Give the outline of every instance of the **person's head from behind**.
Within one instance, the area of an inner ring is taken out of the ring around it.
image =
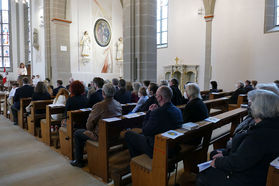
[[[146,88],[145,87],[141,87],[138,92],[138,97],[145,96],[147,96]]]
[[[45,84],[43,84],[45,83],[41,81],[39,82],[38,82],[35,88],[34,92],[42,94],[47,93],[47,88]]]
[[[133,88],[134,92],[138,92],[141,87],[142,86],[140,82],[134,82],[133,84]]]
[[[251,110],[252,115],[256,122],[257,123],[261,121],[262,120],[270,118],[274,118],[279,116],[279,96],[273,92],[266,90],[257,89],[257,90],[250,91],[248,94],[248,98]]]
[[[102,91],[103,97],[106,98],[113,98],[115,94],[116,91],[114,85],[110,83],[108,83],[104,85]]]
[[[171,102],[171,100],[173,93],[170,87],[166,86],[163,86],[159,87],[156,93],[156,98],[159,105],[159,106],[163,106],[165,103],[170,102]]]
[[[29,79],[25,77],[25,78],[22,79],[23,85],[27,85],[29,83]]]
[[[119,82],[120,81],[116,78],[114,78],[112,79],[112,83],[114,86],[118,86]]]
[[[51,84],[49,83],[51,82],[49,78],[45,78],[45,81],[47,81],[47,83]]]
[[[103,79],[99,77],[95,77],[93,80],[93,86],[97,89],[99,89],[103,88],[104,83],[104,79]]]
[[[12,84],[12,88],[16,88],[19,87],[19,84],[16,82]]]
[[[244,88],[244,83],[240,81],[239,81],[236,86],[238,90],[240,88]]]
[[[160,82],[160,86],[168,86],[168,81],[166,80],[161,80]]]
[[[124,79],[120,79],[119,82],[119,87],[123,89],[127,88],[126,87],[126,81]]]
[[[267,90],[272,92],[278,95],[279,95],[279,88],[275,85],[277,84],[271,83],[260,83],[262,84],[258,84],[256,87],[256,89],[258,89]]]
[[[251,83],[254,88],[256,88],[256,87],[258,83],[256,80],[252,80]]]
[[[40,75],[36,75],[36,78],[39,79],[40,77]]]
[[[73,82],[70,84],[70,92],[72,96],[77,96],[81,95],[85,92],[85,88],[84,85],[79,81],[77,80]]]
[[[170,80],[169,85],[172,86],[178,86],[179,85],[179,81],[175,78],[174,78]]]
[[[126,85],[126,90],[132,92],[133,91],[133,87],[131,82],[127,82]]]
[[[69,77],[69,84],[71,84],[74,80],[75,79],[71,77],[70,79]]]
[[[187,97],[191,100],[198,98],[202,99],[201,98],[199,86],[195,83],[189,83],[185,85],[185,90]]]
[[[20,68],[25,68],[25,64],[24,63],[20,63]]]
[[[56,96],[55,100],[57,100],[59,96],[65,96],[66,99],[68,99],[69,95],[69,93],[66,89],[62,88],[60,88]]]
[[[143,82],[143,86],[147,88],[149,86],[150,82],[149,80],[144,80]]]
[[[150,96],[155,96],[156,92],[157,92],[158,86],[156,83],[150,83],[148,87],[148,91],[147,91],[149,96],[152,97]]]
[[[275,80],[274,82],[277,86],[279,89],[279,80]]]
[[[212,81],[210,82],[211,84],[212,89],[218,90],[217,89],[218,86],[216,81]]]
[[[251,85],[251,81],[250,80],[246,80],[245,82],[245,86],[247,86]]]
[[[57,80],[57,85],[58,87],[63,85],[63,81],[61,80]]]

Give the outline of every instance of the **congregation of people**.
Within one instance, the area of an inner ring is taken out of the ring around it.
[[[140,132],[128,129],[124,130],[122,134],[130,154],[131,158],[144,154],[152,158],[155,138],[156,135],[171,130],[181,128],[182,124],[189,122],[199,122],[209,117],[209,112],[204,102],[208,97],[202,97],[198,84],[191,82],[187,82],[184,86],[184,92],[181,92],[178,80],[174,78],[169,81],[164,80],[159,84],[150,81],[138,82],[127,82],[123,79],[119,79],[105,80],[100,77],[95,77],[89,85],[81,81],[70,78],[68,85],[64,86],[62,80],[57,80],[55,86],[51,85],[51,80],[47,78],[45,81],[40,81],[40,77],[36,76],[31,83],[28,78],[23,78],[23,86],[19,87],[18,83],[14,83],[11,88],[8,98],[11,108],[15,125],[18,125],[18,112],[20,108],[20,99],[31,97],[32,101],[53,99],[53,105],[65,105],[65,113],[61,114],[53,114],[52,119],[57,120],[61,120],[61,127],[65,127],[67,123],[67,112],[87,108],[92,108],[88,118],[84,118],[84,124],[80,123],[74,126],[74,160],[70,162],[72,166],[81,167],[86,166],[86,161],[83,157],[85,144],[87,140],[98,141],[99,133],[99,120],[106,118],[116,117],[122,115],[122,109],[121,105],[132,103],[137,104],[129,113],[145,112],[146,114]],[[200,173],[197,177],[196,186],[202,186],[221,185],[258,186],[265,185],[270,162],[279,156],[279,80],[273,83],[259,84],[255,81],[246,80],[245,83],[237,81],[236,88],[232,93],[228,103],[236,104],[239,95],[244,94],[248,94],[248,116],[239,124],[234,132],[233,137],[228,141],[226,149],[220,149],[210,152],[211,163],[211,167]],[[216,81],[211,81],[211,86],[210,93],[216,93],[220,92]],[[190,145],[199,145],[202,139],[193,139]],[[30,112],[30,105],[28,105],[25,111]],[[184,108],[182,112],[178,107],[181,104]],[[173,150],[170,155],[178,152]],[[22,74],[26,73],[21,70]]]

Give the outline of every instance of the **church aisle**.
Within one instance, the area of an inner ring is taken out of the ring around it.
[[[100,181],[99,181],[92,176],[81,169],[73,167],[70,165],[68,160],[38,140],[17,126],[15,126],[7,119],[1,116],[0,121],[0,185],[29,186],[53,186],[58,185],[77,186],[92,185],[106,185]]]

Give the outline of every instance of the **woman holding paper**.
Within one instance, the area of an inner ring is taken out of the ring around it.
[[[60,106],[64,105],[64,107],[69,96],[69,92],[66,89],[62,88],[60,89],[59,90],[53,102],[53,105]],[[56,120],[61,120],[63,118],[63,114],[54,114],[50,116],[53,118],[51,119]]]
[[[213,185],[232,186],[261,186],[266,185],[266,179],[270,162],[279,156],[279,123],[279,96],[271,91],[261,90],[255,90],[248,93],[248,97],[251,102],[251,112],[256,124],[248,130],[240,135],[234,136],[232,140],[232,148],[228,154],[226,155],[220,152],[213,157],[213,161],[211,163],[211,168],[207,169],[199,174],[196,184],[198,186],[209,186]]]

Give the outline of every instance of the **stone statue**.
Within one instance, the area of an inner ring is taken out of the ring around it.
[[[120,37],[117,42],[116,45],[117,47],[116,60],[120,61],[123,60],[123,39],[124,38]]]
[[[89,58],[90,54],[91,46],[90,48],[91,44],[91,41],[90,36],[89,36],[87,31],[85,31],[83,36],[80,42],[80,44],[82,47],[81,56],[85,58]]]
[[[39,50],[39,34],[38,29],[34,28],[33,33],[33,47],[37,50]]]

